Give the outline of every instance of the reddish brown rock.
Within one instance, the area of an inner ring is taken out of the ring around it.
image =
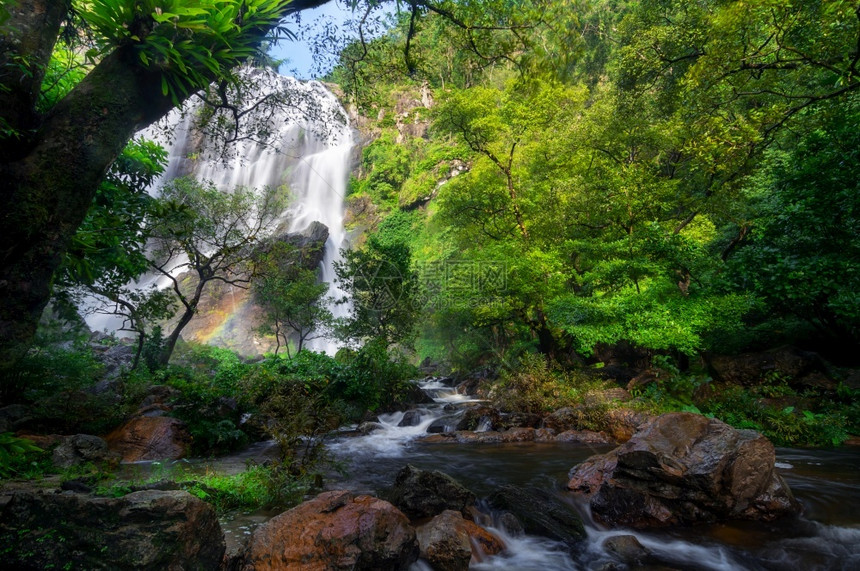
[[[464,571],[468,569],[470,561],[481,561],[488,556],[497,554],[504,549],[504,544],[498,537],[471,521],[465,520],[459,512],[447,509],[427,523],[417,528],[417,534],[421,557],[431,564],[434,570],[443,571]]]
[[[618,442],[625,442],[629,440],[642,425],[652,421],[655,417],[652,415],[631,409],[621,408],[606,410],[606,418],[607,430],[612,438]]]
[[[593,457],[574,469],[568,488],[588,498],[594,518],[607,525],[620,525],[638,528],[719,521],[730,519],[770,520],[799,512],[799,506],[784,481],[774,470],[775,454],[773,445],[759,433],[748,430],[737,430],[718,420],[690,413],[674,413],[661,416],[641,428],[628,442],[609,453]]]
[[[558,442],[565,442],[589,444],[616,444],[616,441],[609,435],[603,432],[598,432],[587,430],[569,430],[556,435],[553,439]]]
[[[333,491],[321,494],[315,498],[279,515],[256,529],[250,539],[242,570],[247,571],[280,570],[287,569],[299,571],[324,570],[397,570],[406,568],[418,558],[418,545],[415,532],[405,515],[388,502],[366,495],[355,495],[346,491]]]
[[[180,420],[168,417],[136,417],[111,433],[105,438],[110,449],[121,454],[123,462],[132,462],[146,460],[155,460],[178,459],[184,457],[190,448],[191,438]]]

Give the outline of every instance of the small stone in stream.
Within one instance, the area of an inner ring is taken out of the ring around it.
[[[403,417],[399,423],[398,422],[398,427],[409,427],[416,426],[420,424],[422,419],[422,411],[416,410],[410,410],[405,412]]]
[[[621,562],[631,566],[640,566],[646,563],[651,556],[651,552],[641,544],[635,536],[631,535],[619,535],[607,538],[602,544],[605,549],[616,556]]]
[[[432,434],[446,433],[447,432],[453,431],[456,426],[456,420],[451,416],[444,416],[432,422],[427,429],[427,433]]]
[[[476,496],[453,478],[439,471],[429,471],[421,470],[411,465],[407,465],[398,472],[390,496],[390,501],[411,519],[415,519],[435,516],[445,510],[455,510],[462,513],[470,506],[475,504]]]
[[[499,526],[512,536],[516,537],[524,535],[524,531],[522,523],[517,518],[514,514],[508,511],[504,511],[497,517]]]
[[[357,430],[360,434],[365,435],[369,434],[374,431],[383,427],[380,423],[371,421],[361,423],[358,427]]]
[[[493,407],[482,405],[477,405],[467,409],[457,425],[455,430],[462,431],[476,431],[479,427],[483,427],[485,431],[497,429],[500,423],[501,417],[499,410]]]
[[[472,554],[471,538],[464,526],[465,522],[460,513],[451,510],[447,510],[436,516],[431,521],[418,527],[416,533],[420,550],[420,556],[430,564],[435,571],[467,571]]]

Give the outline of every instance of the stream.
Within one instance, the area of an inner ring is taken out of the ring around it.
[[[805,509],[802,517],[773,522],[738,522],[640,532],[620,529],[606,530],[591,520],[584,506],[577,506],[585,521],[588,539],[578,553],[570,553],[562,544],[532,536],[511,536],[497,521],[491,529],[504,540],[509,549],[470,568],[482,570],[559,570],[626,569],[603,548],[603,541],[614,535],[633,535],[664,564],[641,569],[738,570],[849,570],[860,569],[860,450],[849,448],[832,450],[777,449],[777,468]],[[506,484],[540,486],[572,501],[564,491],[571,468],[594,454],[608,451],[613,447],[563,443],[457,444],[422,443],[420,439],[430,431],[452,430],[465,409],[477,400],[459,393],[439,379],[428,379],[419,384],[436,402],[409,413],[399,412],[380,415],[377,429],[361,436],[354,436],[356,427],[344,427],[351,435],[336,436],[328,445],[332,457],[347,474],[331,481],[327,488],[377,494],[391,486],[397,472],[408,463],[425,470],[440,470],[452,476],[481,497]],[[223,524],[228,536],[246,535],[274,513],[243,514]],[[410,571],[425,571],[431,568],[419,560]],[[263,444],[261,448],[244,455],[245,459],[266,450]]]

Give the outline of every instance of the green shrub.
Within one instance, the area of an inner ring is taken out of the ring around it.
[[[841,410],[835,409],[816,412],[792,406],[777,406],[769,404],[762,396],[773,393],[771,386],[747,388],[731,387],[724,389],[701,405],[702,411],[709,416],[717,418],[737,428],[758,430],[779,446],[810,446],[815,447],[840,445],[848,436],[848,420]]]
[[[294,477],[285,471],[280,465],[268,466],[253,465],[248,467],[245,471],[234,475],[222,475],[211,473],[197,478],[185,488],[188,492],[213,505],[219,513],[237,509],[250,510],[267,507],[289,508],[299,503],[311,486],[307,479]]]
[[[30,440],[17,437],[11,432],[0,433],[0,478],[22,477],[26,479],[34,469],[41,474],[45,471],[39,468],[39,458],[45,452]]]
[[[606,382],[589,378],[580,372],[563,371],[548,364],[544,356],[532,353],[527,353],[521,356],[519,365],[515,369],[502,372],[498,384],[493,388],[494,403],[504,410],[539,414],[556,410],[560,408],[578,406],[592,409],[587,416],[600,417],[609,405],[593,393],[608,386]]]

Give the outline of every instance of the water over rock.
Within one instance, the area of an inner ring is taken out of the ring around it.
[[[431,517],[441,513],[446,510],[453,510],[463,513],[476,502],[476,496],[453,478],[439,471],[427,471],[418,469],[411,465],[407,465],[399,471],[395,479],[394,485],[389,495],[390,501],[411,519]]]
[[[149,570],[215,570],[219,568],[225,549],[224,539],[214,508],[184,491],[140,491],[118,498],[95,497],[72,493],[17,492],[8,497],[0,509],[0,544],[15,547],[2,555],[5,569],[65,569],[70,564],[76,569]]]
[[[643,427],[626,443],[609,453],[593,457],[572,470],[569,488],[587,498],[594,518],[609,526],[621,525],[637,528],[719,521],[727,519],[769,520],[799,512],[799,506],[785,482],[774,470],[775,454],[773,445],[762,434],[749,430],[738,430],[718,420],[691,413],[671,413],[659,417]]]
[[[364,495],[356,495],[347,491],[330,491],[283,513],[257,528],[251,536],[241,570],[247,571],[280,570],[369,570],[380,571],[405,569],[418,558],[418,545],[415,532],[405,515],[387,501]]]
[[[650,550],[643,546],[635,536],[631,535],[616,535],[605,539],[602,545],[604,549],[616,556],[622,563],[632,566],[641,566],[650,560],[652,556]]]
[[[498,554],[504,549],[504,544],[500,538],[471,521],[464,519],[460,511],[446,510],[427,523],[418,527],[416,531],[420,549],[420,556],[432,566],[435,571],[467,571],[471,560],[482,561],[486,556]]]
[[[584,540],[586,536],[583,522],[575,508],[550,491],[534,487],[522,487],[507,485],[496,490],[488,497],[487,502],[492,509],[513,515],[526,533],[546,537],[574,546]]]

